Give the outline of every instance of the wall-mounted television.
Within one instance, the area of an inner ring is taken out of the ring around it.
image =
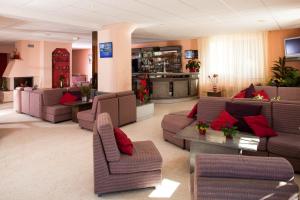
[[[101,43],[99,44],[100,52],[100,58],[112,58],[113,54],[113,49],[112,42],[107,42],[105,43]]]
[[[198,57],[198,50],[185,50],[185,59],[197,59]]]
[[[289,38],[285,39],[284,44],[285,42],[285,56],[288,58],[300,58],[300,36],[298,37]]]

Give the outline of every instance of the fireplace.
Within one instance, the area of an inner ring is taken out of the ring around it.
[[[17,87],[33,87],[33,77],[14,77],[14,90]]]

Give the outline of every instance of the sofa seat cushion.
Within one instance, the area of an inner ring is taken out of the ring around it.
[[[54,105],[52,106],[44,106],[43,111],[45,113],[53,115],[61,115],[71,113],[71,107],[62,105]]]
[[[279,135],[275,137],[270,138],[268,142],[268,151],[274,154],[294,158],[300,158],[300,135],[293,134],[279,133]]]
[[[88,110],[81,111],[77,113],[77,118],[81,120],[93,122],[95,121],[95,113],[94,115],[91,111],[93,110],[90,109]]]
[[[171,115],[180,115],[187,116],[189,114],[190,110],[181,110],[183,111],[178,111],[170,113],[168,114]]]
[[[169,115],[165,115],[162,121],[161,125],[163,129],[168,131],[171,132],[176,133],[178,132],[189,125],[196,120],[194,119],[189,118],[185,115],[181,115],[167,114]]]
[[[144,172],[148,171],[161,170],[162,166],[162,158],[159,152],[153,143],[154,142],[148,141],[139,141],[137,142],[133,142],[133,155],[131,156],[125,154],[121,154],[121,157],[119,161],[118,161],[109,162],[110,173],[114,174],[125,174],[139,172]]]

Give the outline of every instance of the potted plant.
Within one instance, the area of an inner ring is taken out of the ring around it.
[[[226,126],[221,129],[224,134],[225,137],[229,139],[231,139],[238,134],[239,131],[238,131],[236,126],[233,126],[229,124],[226,125]]]
[[[196,127],[201,135],[205,135],[206,133],[206,131],[209,126],[208,124],[203,122],[204,121],[199,121],[196,125]]]
[[[140,104],[144,104],[148,102],[149,100],[149,90],[147,86],[147,82],[146,79],[141,79],[139,85],[138,95],[140,102]]]
[[[59,78],[60,83],[59,84],[62,89],[64,86],[64,82],[65,78],[64,75],[60,75]]]
[[[288,66],[286,66],[286,57],[279,57],[279,59],[275,61],[274,60],[274,64],[272,68],[273,76],[269,82],[268,85],[279,87],[295,87],[300,86],[300,75],[298,70],[292,67]]]
[[[82,97],[82,101],[85,102],[89,101],[88,100],[88,98],[90,94],[91,87],[89,86],[81,86],[80,89]]]
[[[195,59],[192,59],[191,61],[190,59],[186,65],[186,69],[189,69],[189,72],[199,72],[200,67],[200,63],[201,64],[199,60]]]

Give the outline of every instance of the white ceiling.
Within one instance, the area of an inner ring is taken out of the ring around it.
[[[0,42],[8,42],[20,39],[37,39],[67,41],[72,41],[73,36],[77,36],[80,38],[77,44],[86,44],[90,42],[91,38],[91,31],[100,29],[104,25],[122,22],[131,22],[137,24],[138,27],[133,35],[135,42],[167,40],[190,38],[196,38],[202,36],[231,32],[253,31],[260,30],[273,30],[300,27],[300,0],[84,0],[14,0],[4,1],[0,0]]]

